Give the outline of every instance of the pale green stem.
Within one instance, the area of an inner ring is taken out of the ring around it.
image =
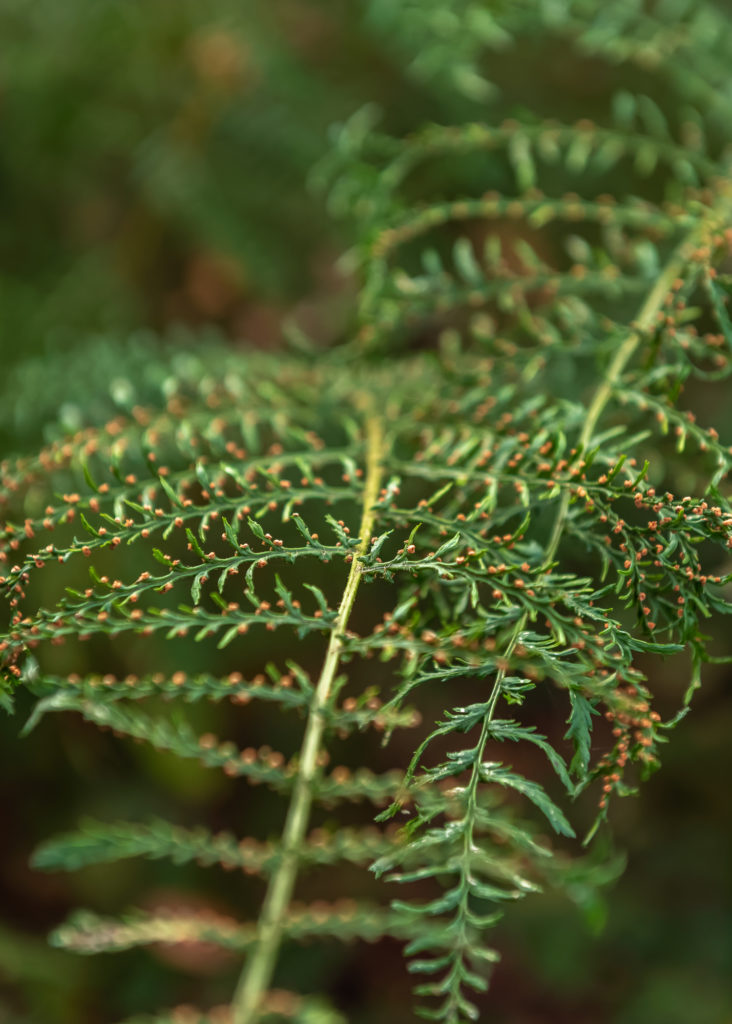
[[[374,525],[374,507],[381,487],[384,442],[381,421],[374,416],[367,419],[368,454],[363,494],[362,518],[359,530],[360,543],[354,552],[345,588],[333,626],[321,672],[312,697],[299,760],[298,770],[283,831],[281,859],[270,879],[260,916],[256,943],[241,975],[232,1004],[233,1024],[255,1024],[266,992],[270,986],[276,964],[287,912],[292,896],[299,866],[299,852],[307,830],[313,797],[313,784],[318,768],[326,719],[324,712],[330,700],[343,645],[344,636],[362,575],[360,558],[368,548]]]
[[[690,240],[686,240],[676,251],[644,301],[633,326],[633,330],[618,348],[608,368],[606,375],[596,391],[589,407],[578,441],[578,449],[580,453],[586,450],[601,416],[617,383],[641,341],[643,334],[653,327],[674,280],[678,278],[687,260],[687,251],[697,234],[698,228]],[[570,491],[564,489],[545,557],[545,564],[551,563],[559,546],[570,502]]]

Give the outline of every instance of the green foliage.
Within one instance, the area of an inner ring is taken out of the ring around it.
[[[730,368],[729,278],[721,271],[730,247],[729,149],[718,111],[728,91],[728,21],[712,7],[665,3],[653,15],[631,5],[512,6],[502,18],[477,4],[372,5],[371,18],[404,24],[420,53],[414,69],[479,102],[499,102],[480,69],[488,51],[525,47],[541,27],[571,39],[576,54],[642,67],[687,104],[672,122],[647,92],[615,91],[603,121],[566,125],[530,116],[456,126],[432,125],[401,140],[378,133],[367,109],[335,131],[333,153],[313,174],[360,239],[353,253],[362,281],[354,340],[320,353],[233,354],[213,343],[180,355],[165,370],[130,356],[111,419],[79,395],[74,434],[2,466],[4,592],[10,607],[3,639],[6,705],[21,684],[39,698],[28,728],[49,712],[73,711],[99,726],[273,790],[290,801],[280,839],[218,835],[165,823],[91,822],[39,849],[37,867],[71,869],[135,856],[219,865],[266,877],[266,894],[257,924],[209,915],[132,913],[115,920],[83,912],[53,933],[56,944],[82,952],[198,942],[248,954],[230,1019],[245,1024],[273,1012],[303,1021],[328,1020],[328,1011],[296,998],[280,1010],[271,981],[282,941],[393,937],[405,941],[425,1017],[454,1024],[474,1020],[496,953],[489,935],[506,906],[544,887],[563,887],[585,904],[597,866],[571,862],[577,832],[589,843],[619,798],[655,769],[670,727],[653,708],[651,674],[664,659],[687,653],[693,667],[682,715],[709,656],[703,621],[729,612],[725,560],[732,545],[732,511],[724,490],[731,451],[680,405],[683,386],[725,378]],[[304,717],[304,739],[286,753],[197,733],[181,705],[225,701]],[[293,903],[296,879],[308,869],[347,861],[404,888],[391,904],[379,885],[370,900]],[[358,751],[359,732],[419,729],[436,708],[438,721],[420,733],[407,764],[329,768],[327,751],[341,741]],[[309,827],[321,807],[343,813],[349,800],[377,810],[377,823],[334,831]],[[464,195],[460,174],[445,176],[446,160],[495,190]],[[551,730],[542,731],[545,700],[562,703]],[[448,70],[445,47],[456,37],[469,38]],[[58,647],[74,674],[58,674]],[[210,1019],[194,1010],[170,1021]],[[702,60],[700,40],[715,42]]]
[[[236,256],[270,293],[291,287],[297,275],[294,252],[274,228],[273,214],[263,231],[261,203],[273,167],[267,153],[280,157],[280,216],[294,219],[302,232],[315,229],[314,212],[296,204],[301,177],[318,154],[319,107],[329,106],[327,83],[306,72],[308,57],[277,36],[264,11],[250,13],[246,28],[237,22],[235,5],[223,0],[205,6],[185,3],[173,9],[156,0],[143,9],[79,2],[62,10],[47,2],[32,10],[13,0],[1,15],[10,52],[6,73],[13,87],[6,115],[20,144],[3,155],[13,200],[35,195],[26,178],[53,174],[64,202],[79,218],[94,252],[84,259],[55,196],[48,196],[43,210],[25,210],[27,221],[22,258],[28,264],[38,254],[37,235],[52,243],[36,273],[55,278],[62,258],[75,257],[70,271],[58,280],[40,315],[75,318],[65,326],[102,326],[87,294],[91,276],[107,302],[106,313],[130,313],[130,305],[146,297],[138,274],[154,270],[154,258],[169,252],[176,233],[183,232],[196,248]],[[284,111],[281,98],[262,92],[261,84],[270,64],[291,80],[299,79],[303,104],[295,118]],[[120,215],[131,220],[126,233],[110,248],[105,236]],[[106,91],[107,105],[88,103],[88,93],[101,87]],[[60,233],[50,240],[44,214],[51,216]],[[114,190],[119,178],[128,179],[124,194]],[[206,143],[209,167],[201,160],[200,146]],[[145,242],[149,251],[141,258],[136,249]],[[122,276],[115,275],[115,261],[121,261]],[[46,94],[46,104],[37,103],[38,92]],[[25,131],[18,132],[14,125],[25,120]],[[117,75],[105,76],[108,67],[116,67]],[[244,173],[249,187],[239,187]]]

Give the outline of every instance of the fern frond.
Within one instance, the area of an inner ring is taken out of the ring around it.
[[[73,693],[60,692],[39,701],[26,727],[26,731],[37,724],[41,717],[49,711],[76,711],[86,720],[120,735],[147,742],[155,749],[198,761],[202,766],[221,769],[230,777],[245,777],[255,784],[263,783],[280,792],[287,792],[296,784],[299,768],[296,760],[287,761],[282,753],[266,745],[259,748],[249,747],[239,750],[231,741],[221,741],[211,733],[197,735],[190,723],[178,713],[173,718],[153,717],[137,708],[85,699]],[[337,768],[317,782],[317,794],[328,805],[344,800],[369,800],[378,806],[386,802],[396,789],[399,781],[399,773],[391,771],[378,775],[363,768],[352,774],[350,770]]]
[[[152,914],[142,911],[131,912],[119,919],[99,916],[88,911],[78,911],[67,922],[52,933],[51,940],[55,946],[81,953],[114,952],[157,943],[171,944],[208,943],[233,951],[245,951],[253,947],[257,940],[256,927],[207,911],[193,914],[171,910]],[[292,903],[283,926],[284,935],[294,940],[317,938],[335,938],[344,941],[373,941],[387,934],[406,939],[417,931],[409,917],[397,912],[359,904],[355,901],[344,899],[335,903],[320,901],[309,904]]]
[[[39,698],[28,728],[50,711],[71,711],[116,733],[273,789],[290,800],[279,840],[270,843],[166,825],[91,824],[40,849],[39,865],[68,868],[135,855],[222,864],[265,876],[266,890],[257,925],[187,914],[78,917],[56,935],[58,943],[87,952],[163,942],[211,941],[248,955],[234,999],[233,1024],[252,1024],[261,1014],[283,940],[404,938],[431,1019],[457,1024],[476,1019],[496,954],[489,933],[511,903],[546,886],[575,884],[567,853],[609,819],[610,805],[656,768],[670,722],[654,710],[653,665],[685,651],[693,663],[683,713],[708,655],[703,619],[732,611],[727,592],[732,524],[728,488],[731,449],[678,404],[687,379],[720,380],[731,371],[730,280],[722,271],[732,243],[729,134],[718,117],[728,99],[729,35],[710,38],[728,19],[708,6],[565,3],[518,4],[495,16],[474,0],[447,11],[442,0],[385,6],[373,1],[374,24],[401,18],[425,45],[415,70],[423,76],[456,44],[448,78],[473,100],[492,94],[479,56],[535,38],[537,29],[571,41],[571,54],[654,71],[685,107],[670,116],[648,95],[610,87],[601,123],[531,119],[431,126],[400,141],[378,134],[367,109],[338,131],[335,156],[318,171],[335,209],[348,214],[360,235],[354,255],[363,280],[354,341],[314,357],[191,353],[171,375],[150,374],[137,402],[132,384],[106,423],[93,412],[72,438],[53,440],[39,455],[2,463],[1,589],[10,607],[1,642],[7,693],[24,684]],[[294,904],[295,883],[308,867],[371,858],[375,874],[402,886],[407,896],[391,905]],[[305,716],[299,753],[236,743],[197,729],[196,703],[230,701],[244,732],[252,700]],[[399,833],[312,832],[314,813],[362,800],[404,823]],[[371,725],[388,740],[395,728],[420,726],[426,708],[429,719],[407,759],[361,753],[348,734]],[[559,709],[549,725],[541,717],[541,693],[550,690]],[[342,738],[354,752],[347,764],[326,767]],[[54,662],[56,645],[79,672],[64,680]],[[694,45],[662,17],[672,8]],[[597,790],[595,817],[577,797]],[[693,56],[710,40],[709,70]],[[466,162],[465,176],[444,169]]]
[[[281,859],[281,847],[275,842],[266,843],[249,838],[239,841],[229,833],[213,834],[204,828],[184,829],[163,821],[153,821],[144,825],[122,822],[111,824],[89,821],[82,824],[79,830],[46,842],[34,853],[33,866],[45,870],[76,870],[87,865],[141,856],[153,859],[169,859],[177,865],[194,861],[202,866],[216,864],[228,870],[239,869],[248,874],[270,874]],[[323,829],[315,830],[307,837],[300,850],[300,859],[303,864],[326,865],[344,861],[356,864],[367,864],[391,849],[398,840],[393,834],[382,833],[373,827],[360,830],[344,828],[332,833]]]
[[[302,710],[308,707],[312,694],[312,684],[306,672],[293,661],[289,660],[283,673],[272,663],[247,682],[239,672],[232,672],[223,679],[204,674],[188,675],[182,670],[166,677],[162,672],[140,677],[132,675],[121,678],[108,674],[104,675],[57,677],[45,674],[39,681],[28,678],[28,686],[39,699],[24,731],[29,732],[48,711],[74,708],[68,701],[88,701],[97,705],[114,704],[127,700],[136,702],[159,697],[164,701],[176,700],[187,703],[228,701],[235,706],[245,706],[253,700],[279,704],[285,709],[290,708]],[[395,709],[382,703],[374,691],[367,690],[357,697],[346,697],[340,706],[333,705],[326,712],[329,727],[342,736],[356,729],[373,728],[378,731],[418,726],[420,719],[415,709]]]
[[[261,1012],[262,1020],[267,1024],[273,1024],[277,1021],[289,1021],[293,1024],[344,1024],[344,1018],[317,998],[303,997],[296,993],[281,989],[275,989],[268,992],[263,1002]],[[218,1006],[206,1011],[200,1011],[186,1004],[173,1009],[166,1014],[153,1016],[137,1016],[126,1020],[119,1024],[232,1024],[232,1012],[229,1006]]]

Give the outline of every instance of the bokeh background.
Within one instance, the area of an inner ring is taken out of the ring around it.
[[[86,405],[104,410],[117,399],[120,342],[127,373],[190,346],[279,347],[284,324],[294,324],[323,346],[338,343],[350,330],[357,284],[342,257],[355,238],[348,217],[335,221],[313,183],[312,170],[330,149],[330,127],[367,103],[378,104],[383,129],[399,135],[430,120],[459,122],[488,116],[480,84],[461,66],[462,41],[451,25],[396,18],[393,5],[363,0],[176,0],[64,0],[1,0],[0,5],[0,348],[3,363],[0,434],[4,450],[29,450],[61,428],[73,429]],[[732,815],[730,811],[732,700],[727,670],[710,665],[693,711],[672,736],[661,771],[614,812],[617,847],[627,852],[627,869],[588,918],[558,895],[523,902],[498,930],[503,959],[495,973],[486,1021],[510,1024],[732,1024]],[[17,737],[30,705],[21,697],[15,717],[0,719],[0,1024],[107,1024],[146,1009],[188,1001],[207,1006],[227,999],[237,965],[224,958],[185,959],[160,950],[83,959],[48,948],[45,934],[76,905],[113,913],[129,905],[154,905],[166,894],[192,906],[255,908],[258,889],[225,873],[130,861],[68,875],[33,872],[27,864],[36,843],[87,815],[110,819],[160,814],[182,823],[231,828],[241,814],[239,789],[230,779],[114,739],[69,716],[52,716],[24,741]],[[490,117],[530,110],[567,119],[604,115],[616,88],[639,86],[663,107],[673,102],[649,74],[570,55],[547,38],[532,41],[512,60],[493,59],[490,70],[502,87],[501,99],[491,98]],[[408,982],[394,944],[332,949],[325,959],[310,947],[289,953],[289,980],[326,991],[352,1024],[397,1024],[412,1019]],[[724,434],[732,436],[729,403],[721,391],[689,395]],[[655,679],[661,712],[671,711],[684,687],[683,664]],[[448,193],[459,187],[461,170],[445,166],[432,186]],[[217,732],[224,709],[201,710],[199,725]],[[250,810],[272,817],[264,796]]]

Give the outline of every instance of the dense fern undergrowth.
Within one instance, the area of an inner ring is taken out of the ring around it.
[[[362,282],[353,338],[327,352],[299,337],[289,354],[237,353],[213,343],[181,349],[162,364],[119,346],[111,416],[103,407],[38,453],[2,463],[2,587],[10,608],[2,640],[5,706],[22,685],[38,699],[27,729],[52,712],[73,712],[102,727],[273,791],[283,826],[277,839],[242,820],[218,835],[164,821],[94,821],[44,844],[34,856],[38,869],[72,869],[137,856],[221,866],[261,877],[262,911],[254,922],[213,914],[131,910],[114,919],[80,911],[54,933],[53,942],[84,954],[156,944],[213,943],[241,955],[245,965],[229,1009],[179,1009],[145,1021],[332,1020],[314,993],[285,991],[277,965],[283,944],[313,939],[402,941],[417,987],[419,1013],[453,1024],[478,1018],[496,952],[493,928],[514,901],[548,887],[585,893],[609,871],[582,849],[607,830],[616,803],[658,766],[661,746],[684,713],[709,657],[705,622],[727,612],[732,515],[725,487],[731,452],[713,427],[685,411],[684,386],[711,388],[729,372],[730,155],[718,113],[729,94],[726,21],[712,6],[615,4],[554,7],[550,30],[571,40],[577,52],[656,74],[685,100],[676,124],[645,93],[616,90],[606,123],[561,124],[524,115],[508,121],[428,126],[402,141],[380,135],[368,108],[335,132],[333,154],[313,174],[336,214],[349,216],[360,239],[349,257]],[[480,54],[522,43],[522,28],[551,11],[547,3],[524,19],[512,4],[503,24],[482,3],[459,6],[472,27],[471,46],[456,62],[457,84],[487,103],[494,86],[480,74]],[[186,714],[198,702],[225,702],[242,731],[253,706],[291,718],[289,750],[197,732]],[[360,868],[359,899],[338,891],[309,904],[296,900],[299,879],[315,868],[342,863]],[[677,715],[664,721],[654,708],[653,684],[673,656],[689,662],[689,685]],[[435,195],[432,182],[447,161],[489,191]],[[415,39],[439,4],[401,6]],[[438,43],[426,44],[418,73],[446,67]],[[701,35],[715,42],[703,59],[683,41]],[[626,195],[612,189],[616,179],[635,183]],[[411,743],[411,761],[390,755]]]

